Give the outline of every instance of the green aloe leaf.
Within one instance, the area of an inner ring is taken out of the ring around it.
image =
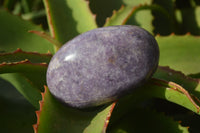
[[[28,82],[32,87],[42,91],[43,89],[43,87],[46,83],[46,74],[47,66],[49,66],[45,63],[32,63],[28,60],[25,60],[23,61],[11,63],[4,63],[0,64],[0,74],[10,73],[12,76],[12,73],[17,73],[21,75],[24,75],[20,78],[25,78],[24,81],[24,82]],[[18,83],[21,84],[23,84],[23,82]]]
[[[162,10],[156,6],[152,4],[154,2],[151,0],[123,0],[124,5],[128,8],[133,7],[138,9],[135,10],[137,11],[132,14],[128,14],[130,15],[128,19],[125,21],[128,21],[124,24],[127,24],[136,25],[141,27],[152,33],[153,33],[153,28],[154,28],[152,24],[153,19],[154,19],[152,14],[151,11],[155,9],[157,10],[157,8],[159,12],[162,12]],[[136,7],[140,7],[138,8]]]
[[[182,88],[183,88],[190,93],[191,96],[197,103],[199,106],[199,102],[195,100],[198,99],[200,99],[200,81],[198,79],[194,79],[183,74],[182,72],[173,70],[168,67],[159,67],[153,77],[158,78],[162,80],[163,80],[170,82],[168,83],[173,82],[180,85],[177,85]],[[182,100],[184,99],[178,99],[174,101],[171,101],[175,103],[178,102],[176,101]],[[172,95],[171,98],[174,99],[172,98],[176,97],[176,95]],[[186,102],[187,101],[182,101],[183,103],[182,107],[183,106],[185,106],[184,102]],[[194,110],[192,110],[191,108],[189,109],[195,112],[198,112]],[[175,84],[171,86],[170,87],[174,86],[178,86],[176,85]],[[171,93],[169,90],[169,94]],[[167,93],[166,94],[167,96]]]
[[[152,34],[154,29],[152,24],[153,18],[153,14],[152,16],[151,11],[157,11],[163,14],[164,16],[169,17],[169,15],[167,11],[161,7],[157,5],[149,5],[145,4],[141,5],[141,4],[137,6],[122,6],[121,9],[116,12],[115,10],[110,18],[108,18],[104,26],[119,25],[128,24],[133,25],[137,25],[143,28],[144,28],[150,32],[151,32]]]
[[[123,115],[127,114],[135,106],[142,101],[147,100],[151,97],[164,99],[177,104],[179,105],[187,108],[194,112],[197,112],[197,109],[185,95],[179,91],[173,89],[173,87],[168,85],[169,82],[176,82],[180,84],[183,87],[192,95],[198,98],[199,100],[200,96],[200,92],[199,94],[200,86],[200,81],[189,77],[178,71],[173,70],[168,67],[159,67],[154,75],[154,78],[161,78],[159,79],[164,80],[164,84],[163,85],[163,81],[156,81],[155,83],[154,79],[152,80],[144,86],[136,90],[131,94],[127,96],[120,99],[117,103],[113,112],[111,119],[111,126],[114,121],[119,121]],[[197,101],[196,102],[199,104]]]
[[[104,26],[118,25],[122,25],[127,24],[128,21],[128,24],[137,25],[147,29],[149,28],[151,29],[153,29],[148,26],[147,25],[151,25],[152,24],[150,24],[152,20],[148,21],[147,18],[147,17],[151,17],[152,16],[151,13],[147,13],[146,9],[150,8],[152,6],[144,5],[139,5],[137,6],[122,6],[120,10],[116,12],[117,11],[114,11],[112,16],[109,18],[107,20]],[[142,21],[141,22],[141,23],[137,21],[139,21],[143,19],[143,18],[147,19],[145,21],[150,23],[146,25],[144,25],[146,26],[142,26]],[[141,15],[142,12],[142,17],[140,17]],[[153,30],[149,30],[151,31]]]
[[[17,49],[16,51],[9,53],[0,53],[0,64],[3,63],[10,63],[19,62],[24,60],[28,60],[32,63],[49,63],[49,62],[52,57],[53,56],[49,53],[45,54],[41,54],[36,52],[27,52],[20,50],[22,49]]]
[[[9,82],[29,101],[34,107],[39,108],[39,103],[37,102],[41,99],[40,90],[42,90],[44,84],[46,84],[45,78],[47,65],[46,66],[42,65],[33,65],[25,59],[30,59],[34,63],[38,63],[38,64],[46,62],[48,63],[51,57],[51,54],[41,54],[34,52],[25,52],[18,49],[18,50],[12,53],[4,53],[6,52],[10,52],[20,48],[27,51],[35,51],[43,53],[51,52],[54,53],[54,46],[48,41],[34,34],[28,33],[29,30],[37,30],[42,31],[41,27],[33,25],[33,24],[27,21],[22,20],[19,16],[15,16],[11,14],[4,10],[0,10],[0,20],[1,18],[0,25],[0,49],[1,53],[0,55],[1,69],[1,73],[9,72],[11,74],[0,74],[1,78]],[[19,63],[20,61],[24,61],[24,64]],[[7,37],[13,37],[12,38]]]
[[[152,11],[151,7],[149,7],[147,6],[146,10],[144,6],[144,9],[139,10],[134,14],[133,15],[133,16],[129,18],[126,24],[136,25],[141,27],[145,29],[151,33],[153,33],[153,28],[154,30],[152,23],[153,19],[153,15],[151,13],[151,9]]]
[[[42,31],[36,31],[33,30],[29,31],[29,33],[33,33],[47,40],[53,44],[55,49],[56,52],[62,45],[59,41],[58,43],[58,40],[57,40],[50,35],[46,32]]]
[[[154,0],[153,3],[154,4],[162,6],[163,8],[167,10],[167,11],[170,15],[174,15],[174,9],[175,11],[174,5],[175,7],[174,3],[175,5],[174,0],[168,0],[162,1],[158,0]]]
[[[53,133],[57,132],[62,133],[66,132],[77,133],[83,132],[87,133],[104,132],[105,132],[106,127],[111,113],[113,108],[114,108],[114,104],[113,104],[106,106],[100,108],[95,111],[83,111],[64,106],[53,97],[50,93],[48,89],[49,88],[44,89],[46,90],[44,94],[41,95],[43,95],[43,99],[40,103],[40,111],[37,111],[38,123],[34,126],[35,132],[40,133]]]
[[[62,44],[71,39],[79,34],[95,28],[97,27],[94,16],[91,12],[88,5],[88,2],[84,0],[43,0],[43,1],[45,5],[47,16],[48,21],[50,30],[52,37],[56,38]]]
[[[171,118],[162,114],[158,113],[158,112],[143,108],[135,108],[131,110],[126,114],[118,121],[117,121],[110,126],[108,130],[109,133],[134,133],[132,132],[141,133],[153,132],[160,133],[179,133],[177,132],[185,133],[189,133],[188,128],[189,127],[184,127],[180,125],[180,123],[175,121]],[[145,124],[145,129],[144,127]]]
[[[99,26],[103,26],[105,23],[107,17],[111,17],[113,13],[113,10],[120,10],[120,7],[124,6],[127,7],[127,6],[132,7],[146,4],[150,5],[152,2],[152,0],[108,0],[110,1],[106,0],[98,0],[100,1],[94,0],[90,0],[90,7],[93,12],[97,15],[97,19],[96,19]]]
[[[49,51],[52,53],[54,53],[54,46],[48,41],[34,34],[28,33],[29,30],[33,30],[42,31],[42,28],[31,23],[32,22],[22,20],[19,16],[15,16],[11,14],[4,10],[0,10],[0,34],[0,51],[3,52],[3,51],[10,52],[15,50],[18,48],[19,48],[25,51],[36,51],[40,53],[46,53]]]
[[[179,25],[180,30],[182,33],[186,33],[190,32],[192,34],[196,35],[200,35],[200,15],[199,17],[200,10],[200,6],[198,6],[194,8],[184,8],[176,11],[176,16],[178,20],[180,27]]]
[[[6,0],[3,2],[3,6],[8,9],[11,10],[12,10],[13,6],[14,6],[15,2],[14,0]]]
[[[151,4],[152,2],[152,0],[122,0],[125,5],[134,6],[142,4]]]
[[[97,23],[100,27],[104,25],[106,18],[111,16],[113,12],[113,10],[119,10],[122,5],[123,5],[123,1],[119,0],[108,0],[110,1],[106,0],[88,0],[90,1],[90,5],[89,3],[92,12],[95,14],[96,14],[96,19]]]
[[[46,83],[46,76],[47,64],[50,60],[52,56],[51,54],[41,54],[34,52],[26,52],[19,49],[15,51],[10,53],[1,53],[0,56],[0,63],[1,61],[0,68],[0,73],[2,77],[3,78],[13,84],[20,93],[29,101],[36,107],[39,108],[39,106],[38,101],[39,101],[41,97],[40,95],[40,91],[43,90],[43,87]],[[6,73],[11,73],[9,74],[4,74]]]
[[[200,79],[200,73],[195,73],[197,74],[191,74],[187,76],[189,76],[193,78],[195,78]]]
[[[192,97],[187,97],[192,94],[188,93],[188,95],[179,90],[184,89],[179,85],[173,82],[169,78],[163,78],[166,80],[152,79],[146,84],[143,87],[139,88],[129,95],[122,98],[115,104],[105,106],[95,110],[87,112],[88,111],[82,111],[74,109],[64,106],[51,95],[47,88],[46,93],[42,94],[44,99],[40,102],[40,111],[37,111],[38,119],[38,123],[34,126],[36,131],[45,133],[46,132],[75,132],[73,133],[80,132],[101,132],[107,129],[104,125],[107,125],[106,121],[109,121],[109,117],[111,116],[111,125],[116,122],[120,120],[124,115],[129,114],[131,109],[135,108],[141,102],[150,98],[160,98],[175,103],[188,109],[198,114],[199,114],[196,101],[200,96],[200,95],[195,93]],[[197,82],[192,80],[185,76],[181,75],[177,72],[173,70],[158,68],[162,70],[156,72],[160,75],[154,77],[158,77],[161,75],[164,77],[168,74],[171,73],[176,76],[185,80],[181,81],[187,84],[191,84],[196,83],[196,87],[199,88],[200,86]],[[187,88],[185,88],[189,90],[194,88]],[[176,130],[180,129],[177,126]],[[195,100],[192,98],[196,97]],[[191,85],[186,86],[191,87]],[[113,109],[113,114],[112,112]]]
[[[13,63],[4,63],[0,64],[0,74],[5,73],[31,73],[29,74],[34,73],[45,73],[47,69],[47,66],[49,66],[45,63],[32,63],[28,60],[26,60],[22,61]]]
[[[170,68],[181,71],[185,74],[192,74],[199,73],[200,71],[200,56],[199,52],[200,46],[200,38],[196,36],[187,35],[181,36],[173,35],[169,35],[171,36],[156,36],[156,39],[159,45],[160,49],[160,60],[159,65],[164,66],[170,66]]]
[[[125,24],[130,16],[135,12],[136,12],[136,8],[137,9],[141,6],[137,7],[133,8],[135,7],[125,7],[123,6],[117,11],[114,10],[112,15],[109,19],[108,17],[104,26],[120,25],[121,25]]]
[[[176,22],[175,15],[175,7],[174,0],[168,0],[162,1],[158,0],[154,0],[153,3],[154,4],[158,5],[163,8],[168,15],[164,15],[162,12],[156,11],[154,10],[152,13],[154,17],[153,23],[155,30],[154,28],[154,33],[157,34],[163,35],[167,35],[171,34],[171,33],[179,30]]]
[[[153,97],[164,99],[177,104],[186,108],[198,114],[200,114],[199,111],[199,103],[198,101],[200,97],[199,93],[194,95],[190,93],[186,94],[183,93],[188,91],[186,90],[190,88],[188,88],[186,89],[179,85],[173,82],[169,81],[168,82],[164,81],[155,81],[157,82],[151,81],[154,83],[150,86],[145,86],[144,88],[148,89],[149,88],[153,88],[150,90],[155,92],[150,93],[154,96]],[[195,102],[196,100],[197,98],[197,102]],[[199,84],[198,87],[199,89]]]
[[[171,81],[181,85],[182,87],[187,88],[188,91],[195,94],[196,93],[200,92],[200,88],[199,83],[200,81],[197,79],[192,78],[187,76],[181,72],[180,71],[176,71],[168,67],[164,67],[160,66],[157,70],[153,77],[168,81]]]
[[[140,105],[140,107],[144,100],[147,100],[151,98],[159,98],[164,99],[171,102],[175,103],[188,109],[192,111],[197,113],[197,109],[187,97],[183,94],[173,89],[173,88],[166,84],[164,85],[157,85],[163,81],[158,81],[154,82],[152,79],[152,81],[141,88],[134,92],[130,95],[123,98],[119,100],[115,107],[111,117],[110,123],[110,127],[107,128],[112,128],[115,124],[116,123],[120,122],[123,117],[127,115],[132,113],[132,110],[134,113],[135,107],[136,107],[139,105]],[[153,127],[151,128],[153,128],[152,130],[155,128]]]
[[[0,87],[1,85],[0,92],[0,107],[1,105],[0,114],[0,119],[1,117],[0,126],[0,132],[5,133],[13,133],[17,132],[24,133],[33,133],[33,129],[32,126],[36,121],[36,117],[34,112],[35,108],[16,90],[14,86],[5,80],[4,81],[1,77],[0,80]]]
[[[39,89],[32,85],[31,81],[28,80],[30,79],[27,79],[24,75],[16,73],[13,73],[9,74],[1,74],[0,77],[8,82],[14,86],[28,101],[37,109],[39,108],[39,104],[38,102],[41,98],[40,91]]]

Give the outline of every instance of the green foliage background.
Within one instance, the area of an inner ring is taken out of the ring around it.
[[[103,132],[114,133],[144,133],[148,132],[161,133],[200,133],[200,126],[199,128],[200,119],[198,109],[200,94],[200,27],[200,0],[92,0],[1,0],[0,3],[0,119],[0,132],[11,133],[19,132],[22,133],[82,133],[99,133]],[[49,62],[52,56],[65,42],[82,33],[99,27],[117,25],[125,25],[123,24],[135,25],[139,26],[147,30],[155,36],[160,48],[160,59],[159,66],[156,72],[148,83],[131,94],[120,99],[116,102],[92,109],[83,111],[63,106],[50,93],[46,86],[46,70]]]

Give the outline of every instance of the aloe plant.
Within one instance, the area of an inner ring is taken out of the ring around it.
[[[184,2],[177,0],[176,1],[170,0],[161,1],[157,0],[103,0],[99,1],[93,0],[23,0],[19,1],[9,0],[0,1],[0,102],[1,106],[0,115],[0,132],[16,132],[25,133],[29,132],[42,133],[82,133],[97,133],[106,132],[110,133],[155,132],[178,133],[176,132],[190,133],[199,132],[200,112],[199,113],[200,97],[200,56],[199,52],[200,46],[200,3],[196,0],[188,0]],[[160,56],[159,67],[151,79],[143,86],[132,93],[119,99],[119,100],[99,107],[88,110],[80,110],[65,106],[53,97],[49,91],[46,82],[46,73],[49,62],[51,58],[63,44],[80,34],[99,27],[111,26],[114,25],[137,25],[147,30],[154,36],[158,43],[160,50]]]

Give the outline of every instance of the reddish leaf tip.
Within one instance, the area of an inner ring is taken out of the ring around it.
[[[22,49],[18,48],[17,49],[17,50],[12,53],[16,53],[23,52]]]
[[[0,53],[0,56],[6,55],[10,55],[19,53],[30,54],[36,55],[47,56],[51,56],[53,55],[49,52],[48,52],[45,54],[41,53],[43,54],[36,52],[31,52],[23,51],[22,49],[18,48],[16,48],[18,49],[13,52],[5,53]]]
[[[175,34],[173,31],[170,35],[170,36],[174,36]]]
[[[108,128],[109,121],[111,117],[111,115],[117,102],[113,102],[109,111],[105,120],[104,127],[103,126],[103,131],[101,132],[106,132],[107,126]]]
[[[162,36],[158,33],[154,36],[158,37]]]
[[[36,124],[33,125],[34,133],[37,133],[38,129],[38,125]]]
[[[8,63],[4,62],[0,64],[0,67],[2,65],[6,65]]]
[[[189,32],[187,32],[186,35],[191,35],[191,33]]]
[[[183,121],[178,121],[179,124],[183,123],[181,122]]]

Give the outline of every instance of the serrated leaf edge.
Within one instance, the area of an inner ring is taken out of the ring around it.
[[[42,99],[43,100],[39,101],[40,106],[40,110],[36,111],[37,121],[37,123],[33,125],[34,131],[36,133],[38,133],[39,120],[42,109],[44,102],[44,96],[47,90],[47,86],[44,86],[45,90],[45,91],[41,93],[42,97]],[[116,102],[114,102],[113,104],[112,102],[112,107],[110,109],[109,113],[108,113],[106,118],[105,121],[104,126],[102,132],[103,133],[107,132],[106,131],[106,129],[109,123],[110,117],[111,119],[112,111],[113,111],[116,104]],[[182,75],[182,76],[186,76],[184,74],[178,71],[173,70],[168,67],[162,67],[158,66],[161,68],[166,69],[171,71]],[[190,77],[187,77],[190,79],[195,81],[197,80]],[[162,80],[163,82],[168,84],[168,82],[163,80]],[[173,83],[172,85],[176,84],[177,83]],[[187,127],[188,129],[190,128],[188,127]],[[174,88],[169,88],[172,89]],[[160,79],[159,80],[160,82]]]
[[[200,36],[200,35],[193,35],[189,32],[188,32],[184,34],[176,34],[173,32],[168,35],[167,36],[158,34],[155,35],[155,39],[157,37],[174,37],[172,36],[179,37],[185,37],[190,36],[196,38],[198,38],[199,40]]]
[[[155,7],[155,9],[159,9],[157,8],[164,10],[158,5],[154,5],[156,4],[151,5],[146,3],[142,4],[140,4],[136,6],[133,6],[129,13],[127,15],[124,19],[120,25],[125,25],[128,20],[133,14],[135,12],[139,11],[141,9],[145,9],[152,8],[152,11]],[[113,13],[112,16],[107,18],[104,26],[106,26],[110,23],[108,22],[113,19],[117,14],[118,13],[122,12],[125,8],[125,7],[124,5],[122,5],[118,11],[114,10],[113,9]],[[125,6],[127,7],[131,7],[129,6]],[[166,14],[164,11],[163,12]]]
[[[33,63],[31,62],[27,59],[17,62],[8,63],[4,62],[0,64],[0,67],[7,65],[12,65],[25,64],[29,64],[35,66],[41,66],[46,67],[49,65],[46,63]]]
[[[32,125],[34,130],[34,133],[38,133],[38,129],[40,121],[38,120],[40,120],[40,116],[44,103],[44,96],[47,91],[47,86],[44,86],[44,92],[41,92],[42,99],[43,100],[39,101],[40,109],[37,111],[35,111],[37,119],[37,120],[36,124]]]
[[[200,79],[196,79],[185,75],[183,72],[172,69],[168,66],[158,66],[158,69],[160,69],[170,72],[167,74],[172,75],[173,73],[177,74],[186,79],[197,83],[200,84]]]
[[[156,113],[157,113],[164,116],[168,117],[168,119],[170,119],[175,122],[178,122],[180,125],[181,126],[188,129],[186,130],[189,132],[188,128],[189,130],[189,126],[183,126],[181,123],[183,122],[179,120],[175,120],[175,118],[166,114],[166,112],[160,112],[154,109],[155,110],[151,110],[154,111]]]
[[[125,6],[123,5],[122,5],[119,10],[113,10],[111,17],[107,17],[105,22],[104,27],[108,25],[110,20],[112,20],[116,15],[118,13],[124,10]]]
[[[105,120],[103,128],[102,133],[106,133],[106,129],[107,129],[111,116],[117,102],[113,102],[109,111]]]
[[[7,55],[9,55],[19,53],[31,54],[35,55],[48,56],[52,56],[52,55],[48,50],[48,53],[44,54],[43,54],[36,52],[31,52],[23,51],[23,50],[19,48],[13,52],[5,53],[0,53],[0,56]]]
[[[137,9],[141,8],[139,7],[147,6],[147,4],[141,4],[139,5],[132,8],[132,9],[125,19],[123,20],[122,25],[126,24],[126,23],[131,16],[132,16],[135,11],[137,11]]]
[[[150,111],[152,111],[152,112],[157,114],[160,115],[161,115],[167,118],[171,121],[176,122],[174,123],[178,123],[181,125],[178,125],[184,128],[187,128],[188,133],[189,131],[188,132],[189,127],[188,126],[184,126],[180,124],[183,122],[179,120],[175,120],[174,117],[168,115],[167,116],[165,112],[160,112],[154,109]],[[149,110],[148,108],[147,110]]]
[[[89,5],[90,3],[90,1],[88,0],[83,0],[86,4],[89,10],[89,11],[93,18],[96,23],[96,16],[97,18],[96,14],[93,14],[91,10]]]
[[[50,11],[49,4],[48,0],[43,0],[43,4],[44,3],[47,16],[48,24],[49,28],[52,38],[56,39],[55,38],[55,32],[53,24],[51,15]]]
[[[155,83],[155,85],[163,87],[164,86],[170,86],[166,89],[171,89],[180,93],[184,94],[188,99],[194,106],[197,110],[196,111],[197,114],[199,114],[200,108],[198,104],[193,100],[195,99],[198,103],[200,100],[198,98],[192,95],[185,89],[183,87],[176,83],[171,81],[167,81],[162,79],[152,78],[153,79],[152,81],[154,85]]]
[[[44,92],[41,92],[42,98],[43,99],[39,101],[40,109],[36,111],[35,111],[37,119],[37,120],[36,124],[32,125],[34,130],[34,133],[38,133],[38,129],[40,121],[39,122],[40,118],[40,114],[41,114],[44,103],[44,97],[47,91],[47,86],[44,86]],[[106,130],[108,126],[110,118],[111,118],[111,115],[114,109],[117,102],[113,102],[109,111],[106,117],[102,131],[102,133],[106,133]]]

